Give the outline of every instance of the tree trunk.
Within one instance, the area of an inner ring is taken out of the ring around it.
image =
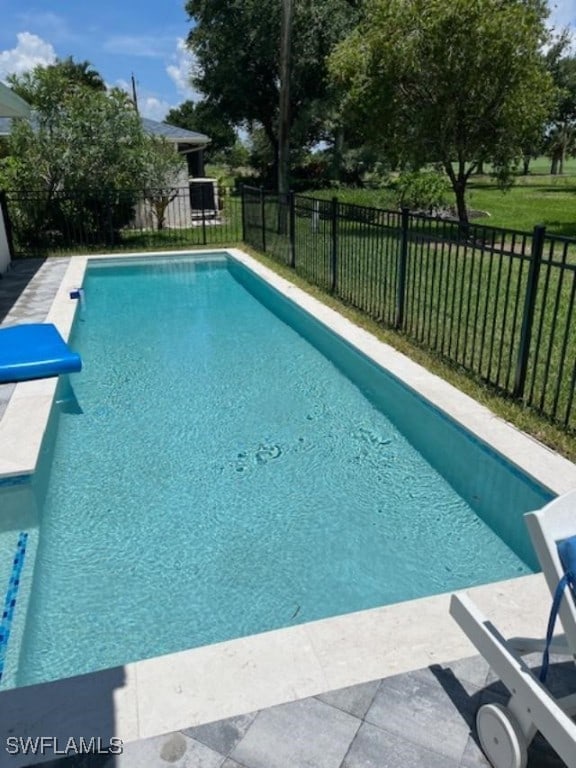
[[[464,230],[467,230],[468,224],[468,213],[465,198],[466,186],[470,170],[467,175],[465,169],[465,162],[461,159],[459,162],[459,170],[457,175],[455,172],[452,163],[449,159],[444,162],[444,169],[451,183],[455,196],[458,219]]]
[[[529,168],[531,160],[531,156],[527,155],[523,155],[523,175],[525,176],[529,174]]]
[[[286,196],[289,190],[289,158],[290,136],[290,69],[291,35],[293,8],[292,0],[283,0],[283,6],[280,51],[280,78],[279,111],[278,160],[278,192],[280,196]]]
[[[454,190],[456,201],[457,212],[460,223],[467,226],[469,222],[468,217],[468,213],[465,198],[465,182],[458,180],[454,186]]]
[[[344,141],[344,130],[342,126],[339,126],[335,129],[332,156],[331,179],[338,182],[341,181]]]
[[[563,150],[559,148],[552,150],[552,163],[550,167],[550,173],[555,176],[562,172],[563,160]]]
[[[484,166],[484,162],[481,158],[478,162],[476,173],[478,175],[485,175]]]

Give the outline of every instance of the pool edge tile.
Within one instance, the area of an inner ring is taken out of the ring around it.
[[[141,738],[200,724],[313,695],[327,686],[320,663],[303,626],[274,631],[135,663],[138,688],[138,714]]]
[[[477,654],[475,649],[448,613],[449,593],[331,618],[147,660],[70,679],[0,692],[0,704],[9,715],[0,722],[0,741],[12,734],[115,736],[129,742],[238,715],[436,664],[448,663]],[[479,606],[506,636],[544,634],[550,598],[542,574],[538,574],[468,589]],[[15,768],[32,762],[29,755],[26,762],[10,758],[9,766]],[[81,706],[85,697],[91,708]],[[51,759],[47,754],[35,762]],[[65,707],[54,706],[61,700]]]

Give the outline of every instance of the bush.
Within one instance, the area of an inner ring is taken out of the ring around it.
[[[398,207],[406,207],[412,210],[431,213],[446,206],[446,198],[450,190],[448,181],[445,175],[436,171],[403,172],[392,184]]]

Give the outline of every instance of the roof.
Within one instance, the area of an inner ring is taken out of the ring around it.
[[[199,146],[210,143],[210,138],[203,134],[184,129],[162,122],[152,120],[148,118],[141,118],[142,125],[146,133],[151,135],[162,136],[172,142]],[[0,136],[8,136],[10,133],[12,120],[8,117],[0,117]]]
[[[29,117],[30,113],[30,108],[29,104],[16,94],[7,86],[0,82],[0,115],[4,117],[11,117],[16,116],[25,117]]]
[[[154,135],[162,136],[168,140],[180,143],[195,144],[206,144],[210,142],[210,138],[203,134],[197,132],[191,131],[163,122],[152,120],[148,118],[141,118],[144,130],[148,133]]]

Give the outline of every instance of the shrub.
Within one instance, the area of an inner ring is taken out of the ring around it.
[[[406,207],[413,210],[431,213],[446,206],[446,198],[450,190],[449,184],[445,175],[436,171],[403,172],[392,184],[394,190],[398,207]]]

